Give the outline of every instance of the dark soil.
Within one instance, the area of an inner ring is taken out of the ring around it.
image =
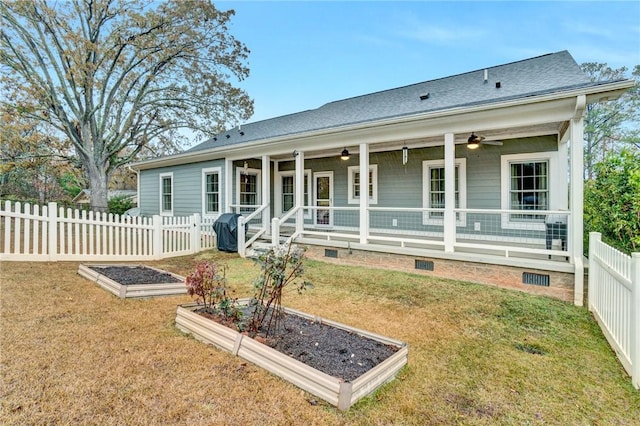
[[[278,324],[277,333],[272,333],[265,339],[265,333],[259,334],[255,339],[289,356],[331,376],[343,379],[347,382],[351,382],[388,358],[396,352],[398,348],[351,332],[295,315],[284,313]],[[231,328],[238,329],[233,322],[218,315],[209,313],[203,307],[195,311],[206,317]],[[245,319],[250,316],[250,310],[241,308]]]
[[[91,269],[123,285],[155,284],[164,283],[176,283],[181,281],[169,273],[157,271],[153,269],[142,266],[108,266],[104,267],[90,266]]]
[[[302,318],[295,315],[285,315],[281,325],[281,331],[266,341],[268,345],[285,354],[331,376],[341,378],[348,382],[351,382],[395,353],[399,349],[374,340],[327,325]]]

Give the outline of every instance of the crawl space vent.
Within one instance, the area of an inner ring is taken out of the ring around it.
[[[325,257],[334,258],[338,258],[338,251],[334,249],[325,249],[325,253],[324,255]]]
[[[432,261],[424,260],[420,260],[416,259],[415,262],[415,269],[422,270],[430,271],[434,271],[434,262]]]
[[[523,283],[525,284],[549,287],[550,283],[550,279],[549,275],[545,275],[533,273],[523,272]]]

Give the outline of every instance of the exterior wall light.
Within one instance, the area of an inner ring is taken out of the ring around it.
[[[346,148],[342,151],[341,155],[341,159],[344,160],[349,160],[350,156],[349,157],[349,152]]]

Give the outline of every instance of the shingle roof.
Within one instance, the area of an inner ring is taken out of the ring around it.
[[[487,81],[485,82],[485,68],[457,75],[332,102],[315,109],[242,125],[242,134],[235,128],[206,141],[186,151],[193,152],[212,148],[235,145],[253,141],[296,134],[348,125],[442,110],[497,102],[556,92],[593,84],[566,50],[533,58],[492,67],[486,69]]]

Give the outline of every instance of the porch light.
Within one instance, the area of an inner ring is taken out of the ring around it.
[[[342,151],[341,155],[341,159],[344,160],[349,160],[349,152],[346,148]]]
[[[481,138],[477,136],[472,132],[471,136],[468,138],[467,147],[467,148],[472,149],[476,149],[480,146]]]
[[[403,158],[402,161],[403,165],[406,165],[408,161],[408,148],[405,144],[405,146],[403,146],[402,151]]]

